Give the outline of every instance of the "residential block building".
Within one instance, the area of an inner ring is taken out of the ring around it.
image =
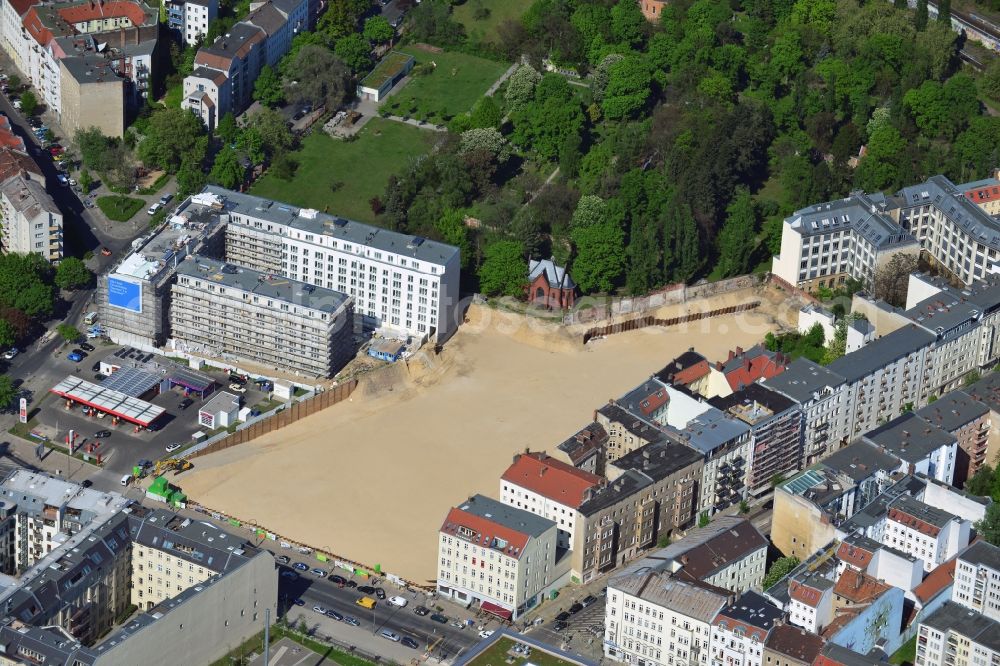
[[[193,110],[212,132],[220,119],[228,113],[239,114],[251,103],[254,84],[264,65],[274,66],[289,51],[293,37],[309,27],[309,0],[269,0],[251,11],[246,19],[236,24],[224,35],[219,36],[212,44],[201,47],[195,57],[194,70],[184,79],[182,107]]]
[[[459,301],[460,255],[457,247],[333,216],[215,187],[210,185],[205,191],[226,201],[226,258],[229,263],[348,294],[353,300],[356,313],[366,329],[382,328],[390,332],[444,343],[457,329],[457,310]]]
[[[485,612],[512,619],[538,604],[546,593],[561,586],[569,577],[569,558],[559,552],[557,527],[554,521],[477,494],[449,512],[440,529],[437,589],[439,595],[466,604],[476,604]]]
[[[605,616],[604,652],[609,659],[625,663],[659,666],[706,666],[711,663],[712,624],[717,614],[735,598],[725,591],[702,583],[680,580],[665,572],[638,572],[612,577],[608,583]]]
[[[909,474],[920,474],[947,484],[952,484],[958,447],[957,440],[954,436],[910,411],[864,434],[863,439],[877,447],[882,451],[898,458],[906,467],[905,472]]]
[[[21,172],[0,182],[0,246],[3,252],[23,254],[36,253],[51,262],[60,260],[63,256],[63,215],[45,188],[44,180],[34,177],[28,172]]]
[[[763,382],[764,386],[784,395],[796,402],[803,416],[803,433],[802,454],[804,466],[812,465],[837,450],[848,437],[850,429],[849,415],[852,410],[846,404],[845,378],[807,359],[801,357],[791,362],[784,372]]]
[[[567,549],[572,547],[576,530],[581,519],[577,509],[589,496],[591,490],[605,482],[604,478],[577,469],[544,453],[527,451],[514,456],[513,464],[501,476],[501,500],[504,504],[528,511],[556,522],[558,533],[558,546]]]
[[[924,561],[924,570],[928,572],[952,557],[969,544],[971,522],[927,504],[907,495],[903,495],[889,504],[885,522],[883,541],[887,544]]]
[[[354,356],[353,333],[353,305],[350,297],[338,292],[265,274],[200,255],[189,255],[176,268],[177,278],[171,289],[170,323],[173,348],[211,357],[244,362],[310,377],[331,377]]]
[[[188,46],[197,43],[207,35],[209,24],[217,18],[219,10],[218,0],[170,0],[167,4],[167,24],[180,38],[183,45]]]
[[[813,662],[817,659],[824,644],[822,637],[789,624],[776,624],[770,633],[765,643],[764,656],[764,663],[770,666],[812,666]]]
[[[948,602],[920,624],[917,639],[915,666],[977,666],[987,664],[991,665],[1000,662],[1000,622],[955,603]]]
[[[951,597],[952,601],[996,621],[1000,621],[1000,548],[981,540],[969,547],[955,558],[954,582]]]
[[[990,421],[990,408],[962,390],[955,390],[945,394],[935,402],[915,411],[921,418],[949,433],[956,438],[958,446],[956,454],[953,483],[960,487],[985,464],[989,441]]]
[[[783,618],[783,612],[768,600],[756,592],[748,591],[721,610],[713,621],[711,643],[711,658],[710,663],[714,666],[764,666],[764,645],[771,631]]]

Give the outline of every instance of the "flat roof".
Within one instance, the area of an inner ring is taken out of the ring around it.
[[[819,465],[839,473],[845,474],[856,482],[860,482],[881,470],[888,472],[894,470],[899,467],[900,461],[897,457],[879,450],[874,444],[861,440],[857,440],[846,447],[837,451],[820,461]]]
[[[902,460],[912,463],[919,462],[935,451],[943,447],[957,444],[956,437],[912,412],[908,412],[864,434],[863,438]]]
[[[160,384],[162,378],[144,370],[130,367],[120,367],[99,384],[106,389],[117,391],[137,398]]]
[[[301,209],[292,205],[209,185],[202,193],[223,199],[226,211],[287,226],[304,233],[327,236],[342,244],[346,243],[358,248],[365,247],[402,255],[433,264],[446,265],[459,253],[458,247],[420,237],[401,233],[310,209]],[[241,222],[229,222],[236,225]]]
[[[971,564],[985,566],[1000,572],[1000,548],[980,539],[970,546],[958,556],[958,559]]]
[[[847,382],[852,383],[870,375],[875,371],[885,367],[895,361],[931,344],[936,339],[934,335],[918,325],[908,325],[871,342],[865,346],[832,362],[828,367],[829,371],[845,378]]]
[[[953,632],[967,638],[972,642],[985,646],[994,651],[1000,652],[1000,623],[985,616],[978,612],[951,601],[947,601],[929,617],[924,619],[922,623],[942,633]]]
[[[372,70],[372,71],[361,80],[359,85],[370,88],[379,89],[389,80],[398,75],[406,66],[410,62],[415,60],[413,56],[408,54],[397,51],[390,51]]]
[[[219,285],[270,299],[332,314],[341,310],[350,300],[349,296],[341,292],[290,279],[282,276],[269,274],[200,255],[190,255],[177,265],[177,276],[187,276],[203,282],[206,290],[209,284]],[[188,287],[198,288],[188,283]]]
[[[212,378],[199,372],[183,367],[178,366],[169,372],[169,381],[176,385],[180,385],[195,391],[201,392],[207,390],[213,386],[215,382]]]
[[[207,403],[200,408],[199,412],[214,413],[222,411],[229,412],[235,408],[238,409],[239,405],[239,398],[235,395],[226,391],[222,391],[213,396]]]
[[[55,394],[95,408],[141,426],[147,426],[165,412],[164,408],[149,403],[115,390],[108,389],[73,375],[69,375],[49,391]]]
[[[936,401],[915,411],[915,412],[929,422],[948,432],[952,432],[989,413],[989,407],[962,390],[956,390],[943,395]]]
[[[703,456],[690,448],[672,440],[652,442],[632,451],[609,463],[620,469],[634,469],[639,470],[654,480],[658,481],[668,477],[703,460]]]
[[[800,403],[808,402],[828,388],[832,389],[843,384],[846,379],[836,373],[807,359],[801,357],[792,361],[780,375],[764,380],[763,385],[781,393]]]

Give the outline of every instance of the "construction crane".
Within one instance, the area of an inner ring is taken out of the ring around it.
[[[181,472],[191,469],[193,465],[188,459],[168,458],[157,461],[153,472],[153,476],[161,476],[170,470],[174,470],[175,475]]]

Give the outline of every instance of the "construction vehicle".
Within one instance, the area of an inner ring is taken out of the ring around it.
[[[156,477],[162,476],[168,471],[173,470],[175,475],[190,469],[194,466],[189,460],[174,458],[158,460],[152,473]]]

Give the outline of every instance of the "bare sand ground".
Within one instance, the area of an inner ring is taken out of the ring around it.
[[[760,298],[766,302],[760,310],[667,329],[653,327],[594,341],[584,349],[577,336],[551,326],[526,326],[524,317],[473,306],[467,322],[439,356],[417,357],[364,381],[349,402],[334,406],[248,444],[197,459],[195,469],[177,480],[192,499],[302,542],[422,583],[435,577],[437,531],[447,510],[475,492],[497,497],[500,477],[515,452],[553,448],[592,419],[592,410],[638,384],[691,346],[712,360],[724,358],[729,348],[754,345],[779,324],[794,325],[796,314],[780,291],[734,292],[697,305],[669,306],[656,313],[668,317],[693,308],[712,309]]]

